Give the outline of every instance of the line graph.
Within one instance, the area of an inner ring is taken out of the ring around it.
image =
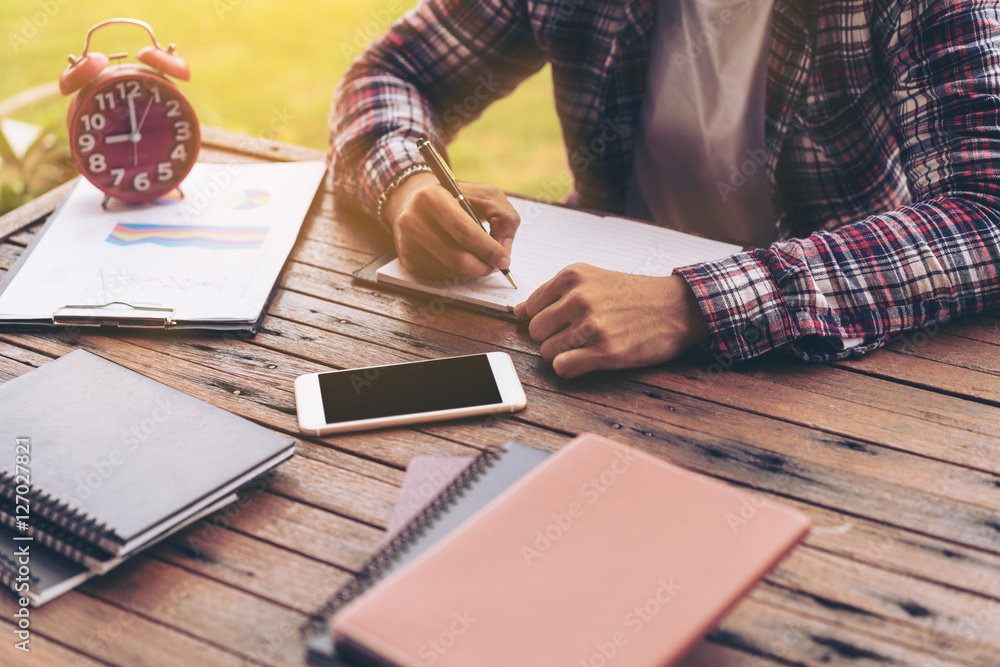
[[[216,250],[234,250],[257,249],[261,247],[269,231],[269,227],[218,227],[163,225],[133,223],[118,223],[105,240],[109,243],[120,246],[133,246],[141,244],[153,244],[171,248],[184,247],[195,247]]]

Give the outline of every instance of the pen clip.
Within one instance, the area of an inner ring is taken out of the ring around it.
[[[447,163],[429,140],[425,138],[421,137],[416,142],[417,147],[433,170],[440,168],[457,191],[457,182],[452,171]],[[457,197],[461,192],[452,193]]]

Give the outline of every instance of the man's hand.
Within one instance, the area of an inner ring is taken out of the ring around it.
[[[551,280],[540,287],[523,303],[515,307],[514,314],[521,318],[530,318],[529,333],[534,340],[541,342],[540,351],[543,358],[551,362],[556,373],[563,378],[573,378],[594,370],[640,367],[666,362],[709,335],[709,330],[693,292],[681,276],[653,277],[630,275],[597,268],[584,264],[576,264],[562,270]]]
[[[434,175],[426,172],[420,172],[408,178],[392,193],[386,204],[385,215],[393,229],[395,245],[403,267],[414,275],[437,279],[450,278],[461,282],[509,267],[511,248],[520,218],[501,190],[492,186],[462,184],[462,192],[482,221],[489,224],[490,235],[483,231],[439,183]]]

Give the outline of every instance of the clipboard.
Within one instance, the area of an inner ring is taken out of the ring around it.
[[[120,203],[106,211],[99,208],[100,191],[81,178],[52,214],[0,284],[0,329],[51,327],[91,327],[218,330],[257,333],[300,228],[327,168],[324,161],[277,163],[197,164],[184,184],[185,196],[139,205]]]

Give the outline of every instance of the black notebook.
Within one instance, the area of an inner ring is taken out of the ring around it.
[[[317,614],[313,616],[303,629],[307,640],[308,663],[325,667],[354,667],[355,663],[336,653],[329,632],[329,619],[342,607],[360,595],[387,575],[425,551],[546,459],[550,453],[513,442],[509,442],[501,448],[486,450],[399,530],[366,564],[356,578],[335,594]]]
[[[77,350],[0,386],[0,452],[6,452],[0,459],[0,523],[95,573],[106,571],[129,555],[217,505],[220,500],[292,455],[295,441],[88,352]]]
[[[4,525],[0,525],[0,584],[9,587],[19,596],[26,597],[34,607],[40,606],[101,573],[69,559],[37,542],[29,545],[30,567],[21,569],[24,544],[23,535]],[[148,546],[223,508],[237,500],[237,494],[230,494],[211,506],[174,526],[148,544]],[[125,561],[127,557],[122,557],[103,563],[107,570]]]

